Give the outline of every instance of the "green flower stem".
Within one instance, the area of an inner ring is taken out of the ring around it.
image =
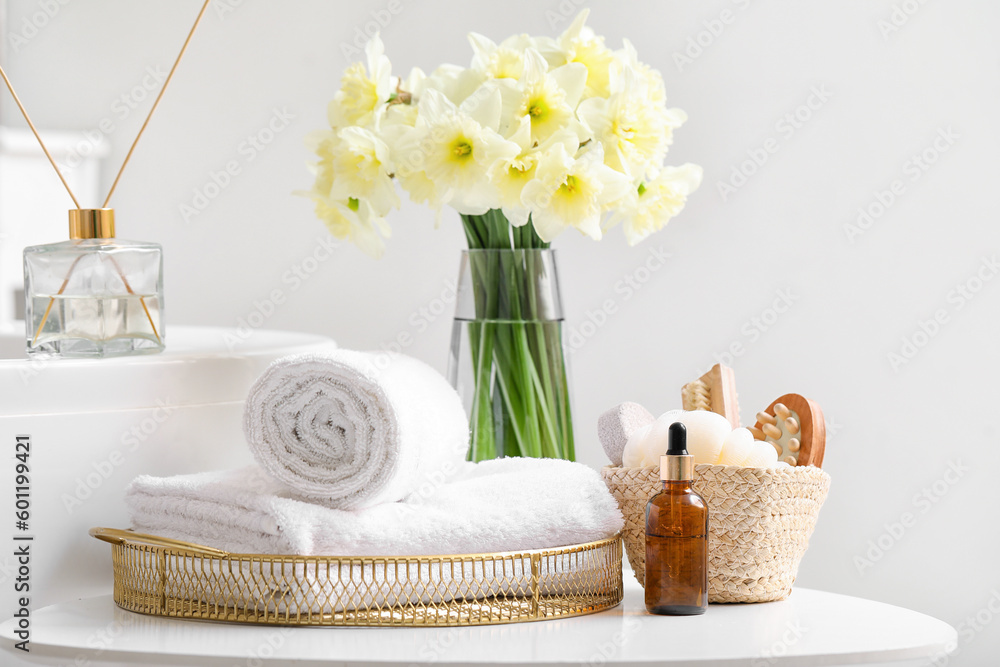
[[[471,434],[473,446],[470,450],[470,460],[482,460],[496,457],[496,449],[492,419],[492,402],[488,393],[489,379],[492,361],[492,334],[489,330],[489,323],[471,322],[468,325],[470,333],[470,345],[472,353],[475,378],[475,390],[470,419]]]
[[[476,319],[467,323],[474,384],[470,425],[473,439],[469,454],[471,460],[517,455],[574,459],[574,450],[567,378],[562,343],[562,322],[545,319],[539,290],[539,280],[545,268],[534,252],[513,253],[473,253],[469,255]],[[513,228],[499,209],[480,215],[462,215],[463,226],[470,249],[528,251],[549,248],[529,224]]]

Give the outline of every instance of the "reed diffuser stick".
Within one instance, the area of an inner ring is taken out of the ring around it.
[[[200,10],[164,83],[138,133],[129,149],[119,170],[101,207],[106,208],[115,190],[124,170],[130,159],[137,145],[171,80],[209,4],[210,0],[205,0]]]
[[[77,209],[81,208],[78,201],[39,134],[22,103],[15,91],[7,75],[4,71],[2,65],[0,65],[0,73],[10,93],[32,132],[39,143],[42,149],[74,203]]]

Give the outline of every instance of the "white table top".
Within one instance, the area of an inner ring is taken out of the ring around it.
[[[71,664],[80,657],[95,665],[279,665],[295,659],[296,667],[325,664],[354,665],[420,664],[493,666],[582,664],[726,666],[744,665],[753,667],[872,664],[940,656],[958,639],[955,630],[944,622],[916,612],[873,601],[800,588],[783,602],[748,605],[711,605],[706,615],[690,617],[651,616],[644,612],[642,590],[626,570],[624,602],[616,608],[590,616],[520,624],[455,628],[280,628],[161,619],[118,610],[109,594],[40,608],[32,614],[31,660],[47,664]],[[12,650],[13,622],[0,625],[4,654],[26,655]]]

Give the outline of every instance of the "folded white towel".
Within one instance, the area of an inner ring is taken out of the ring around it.
[[[588,542],[610,537],[623,528],[622,514],[597,472],[583,465],[560,460],[507,458],[474,464],[464,462],[455,480],[435,487],[429,484],[402,502],[385,504],[358,511],[344,511],[301,501],[255,466],[226,471],[161,478],[140,475],[128,487],[125,499],[134,530],[215,547],[229,552],[348,556],[421,555],[477,553],[536,549]]]
[[[442,376],[426,364],[405,355],[332,349],[329,353],[291,356],[275,361],[252,386],[245,406],[244,431],[253,456],[266,472],[300,496],[338,509],[358,509],[400,500],[457,467],[465,459],[468,443],[468,422],[458,395]]]

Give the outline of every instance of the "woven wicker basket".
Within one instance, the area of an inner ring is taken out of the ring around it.
[[[769,469],[714,465],[696,465],[694,487],[705,499],[709,508],[709,602],[764,602],[785,599],[790,593],[830,484],[830,476],[819,468],[808,466]],[[659,470],[656,466],[637,468],[606,466],[601,472],[606,484],[618,502],[625,519],[623,538],[628,559],[640,584],[644,583],[645,545],[645,510],[648,500],[660,490]]]

